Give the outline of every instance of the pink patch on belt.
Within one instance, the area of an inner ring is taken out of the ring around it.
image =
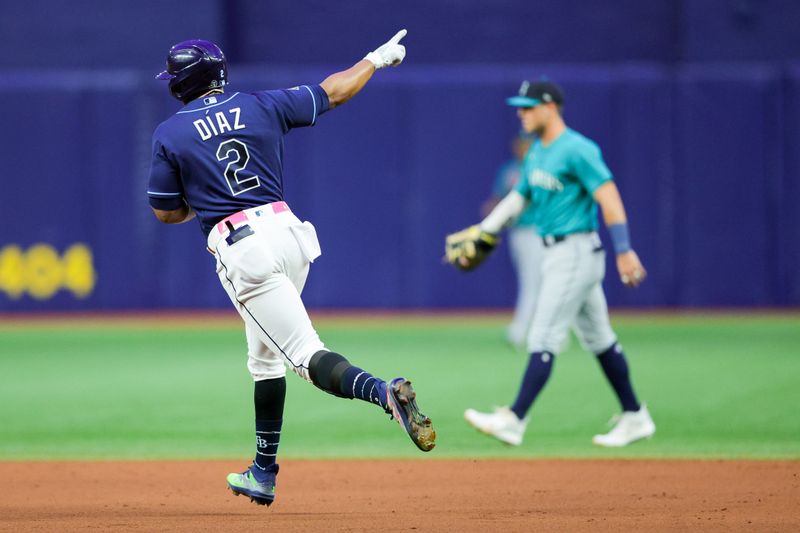
[[[274,202],[270,204],[274,213],[277,214],[285,211],[289,211],[289,208],[285,201],[280,201],[278,202]]]
[[[222,234],[226,229],[225,223],[229,222],[234,225],[247,220],[247,216],[244,211],[240,211],[231,215],[216,225],[216,229]]]

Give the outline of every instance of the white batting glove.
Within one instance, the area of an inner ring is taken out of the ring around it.
[[[407,34],[407,29],[403,29],[398,32],[387,42],[365,56],[364,59],[370,61],[374,65],[376,70],[389,66],[397,66],[402,62],[406,54],[406,48],[398,42]]]

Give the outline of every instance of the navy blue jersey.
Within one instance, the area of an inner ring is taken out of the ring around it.
[[[194,100],[158,126],[153,135],[153,157],[147,193],[152,207],[161,210],[181,209],[184,199],[196,214],[206,236],[215,224],[235,212],[283,199],[283,168],[284,136],[293,128],[313,125],[317,117],[329,108],[327,93],[318,85],[304,87],[249,93],[220,94]]]

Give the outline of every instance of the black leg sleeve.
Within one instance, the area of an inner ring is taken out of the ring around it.
[[[286,389],[286,381],[284,376],[280,378],[264,380],[255,382],[254,394],[255,416],[256,420],[279,420],[283,418]]]
[[[309,374],[314,385],[326,392],[333,395],[344,398],[352,398],[352,396],[344,394],[341,389],[341,380],[346,370],[352,367],[348,360],[338,353],[325,351],[320,351],[312,356],[309,365]]]

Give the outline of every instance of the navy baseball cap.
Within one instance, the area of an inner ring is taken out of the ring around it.
[[[526,80],[522,82],[517,95],[506,99],[506,104],[513,107],[530,108],[545,103],[553,102],[562,106],[564,98],[562,89],[556,84],[550,81],[543,81],[531,82]]]

